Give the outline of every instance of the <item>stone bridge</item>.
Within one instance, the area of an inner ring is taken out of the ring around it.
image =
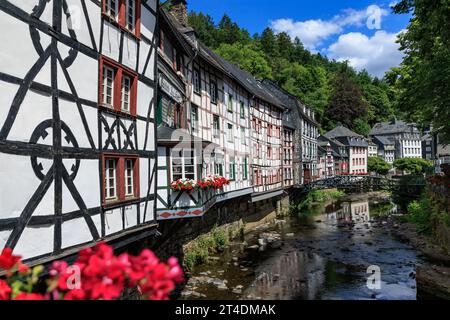
[[[414,182],[410,184],[401,184],[398,179],[393,179],[377,176],[367,176],[343,175],[318,180],[304,185],[302,189],[302,193],[308,193],[313,190],[333,189],[334,188],[348,192],[354,192],[387,191],[391,191],[404,194],[414,194],[421,191],[425,187],[425,183]]]

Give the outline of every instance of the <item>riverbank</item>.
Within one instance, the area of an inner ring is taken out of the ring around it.
[[[417,267],[417,281],[420,292],[424,297],[432,296],[444,299],[450,300],[450,229],[449,216],[450,202],[448,196],[448,190],[443,186],[437,187],[430,183],[421,197],[416,201],[410,203],[407,208],[408,214],[404,216],[398,217],[390,224],[393,228],[393,233],[400,239],[409,243],[424,256],[428,262]]]
[[[383,207],[382,203],[389,203],[388,195],[379,193],[372,193],[361,195],[346,195],[333,202],[314,209],[317,214],[290,216],[265,224],[246,234],[244,238],[231,242],[223,252],[211,256],[208,263],[197,266],[190,272],[188,281],[181,295],[181,299],[223,299],[227,300],[244,299],[327,299],[338,300],[367,299],[386,300],[397,299],[414,300],[417,296],[415,275],[416,267],[423,263],[413,247],[393,237],[386,219],[394,209],[390,206]],[[381,285],[379,290],[367,287],[368,267],[378,266],[381,270]],[[372,217],[371,211],[378,213]],[[387,210],[379,215],[380,210]]]
[[[397,238],[410,244],[424,256],[426,262],[416,267],[416,277],[419,290],[419,294],[425,298],[432,297],[436,297],[442,299],[450,300],[450,252],[434,241],[432,237],[424,235],[419,232],[416,223],[395,220],[389,221],[389,227]]]

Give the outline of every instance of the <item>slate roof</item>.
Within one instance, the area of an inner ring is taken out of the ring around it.
[[[374,136],[375,135],[384,135],[400,133],[418,133],[418,130],[415,124],[410,124],[400,120],[392,120],[394,121],[379,123],[375,124],[371,131],[370,135]]]
[[[302,115],[302,117],[317,126],[320,126],[315,120],[303,112],[303,105],[299,99],[282,88],[278,84],[273,81],[265,78],[262,82],[263,86],[280,100],[284,103],[285,106],[291,110],[297,110],[298,113]]]
[[[379,142],[380,144],[385,145],[395,145],[395,142],[390,139],[390,138],[382,136],[376,136],[375,135],[374,140]]]
[[[281,101],[264,87],[261,82],[256,79],[249,73],[241,69],[227,60],[211,51],[210,53],[233,77],[236,80],[245,88],[251,93],[263,100],[275,106],[285,109],[286,107],[282,101]]]
[[[357,137],[363,139],[364,139],[364,137],[358,134],[343,126],[337,126],[337,127],[328,132],[324,134],[325,137],[329,138],[333,138],[352,137]]]

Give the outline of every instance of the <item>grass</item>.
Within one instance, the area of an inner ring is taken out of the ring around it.
[[[185,251],[184,262],[186,267],[191,270],[197,265],[205,263],[208,259],[210,255],[218,252],[219,251],[223,251],[228,244],[230,239],[226,231],[215,226],[210,233],[201,236],[194,240]]]
[[[328,201],[334,200],[345,195],[345,193],[336,189],[329,190],[315,190],[311,191],[303,201],[298,204],[291,204],[290,209],[291,214],[297,214],[307,209],[311,209],[315,204],[320,204],[324,203]]]
[[[416,224],[418,231],[423,234],[432,234],[435,225],[443,225],[448,228],[450,225],[450,217],[449,213],[440,209],[438,205],[431,200],[426,193],[423,193],[419,200],[413,201],[409,203],[407,207],[408,217],[408,221]]]

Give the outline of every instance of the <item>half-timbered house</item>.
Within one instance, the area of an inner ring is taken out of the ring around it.
[[[158,4],[156,0],[47,0],[8,0],[0,1],[1,51],[0,72],[0,149],[0,248],[9,247],[26,259],[37,261],[63,256],[100,240],[116,241],[117,245],[128,243],[155,232],[155,205],[156,165],[154,113],[155,108],[156,56],[155,34],[157,19]]]

